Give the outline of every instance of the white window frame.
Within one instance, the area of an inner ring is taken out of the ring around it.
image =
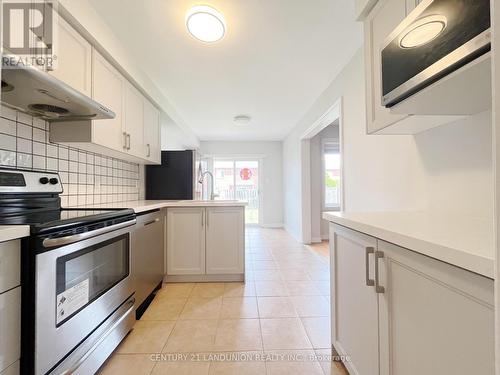
[[[325,185],[326,179],[326,174],[325,153],[325,149],[328,144],[337,144],[339,151],[339,155],[341,155],[340,150],[340,144],[339,139],[329,138],[325,138],[321,140],[321,152],[322,174],[321,187],[322,209],[325,211],[341,211],[342,189],[342,173],[340,174],[339,199],[339,205],[327,205],[326,202],[326,183]],[[342,172],[342,159],[340,165],[341,163],[340,169]]]

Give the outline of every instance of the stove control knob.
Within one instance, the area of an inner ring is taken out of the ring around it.
[[[44,185],[48,184],[49,183],[49,179],[47,177],[44,177],[40,178],[39,182]]]
[[[59,180],[56,178],[51,178],[49,181],[51,185],[55,185],[58,184]]]

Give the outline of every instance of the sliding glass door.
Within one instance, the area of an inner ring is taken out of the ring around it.
[[[215,199],[226,200],[241,200],[249,202],[246,208],[245,216],[247,224],[259,224],[259,210],[260,206],[259,191],[259,160],[221,159],[215,158],[214,163],[215,194],[218,195]]]

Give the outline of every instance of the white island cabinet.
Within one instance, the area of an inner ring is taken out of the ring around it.
[[[344,362],[351,374],[364,375],[375,375],[465,374],[494,375],[494,317],[493,280],[466,270],[347,228],[330,223],[332,287],[332,340],[334,351],[349,358]]]
[[[167,208],[167,272],[166,281],[242,281],[244,277],[244,207],[238,206],[234,207],[189,207]]]

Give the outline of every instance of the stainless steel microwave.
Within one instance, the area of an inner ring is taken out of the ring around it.
[[[469,63],[487,52],[491,49],[490,15],[490,0],[423,0],[389,36],[382,47],[381,52],[382,105],[389,108],[410,97],[419,91]]]

